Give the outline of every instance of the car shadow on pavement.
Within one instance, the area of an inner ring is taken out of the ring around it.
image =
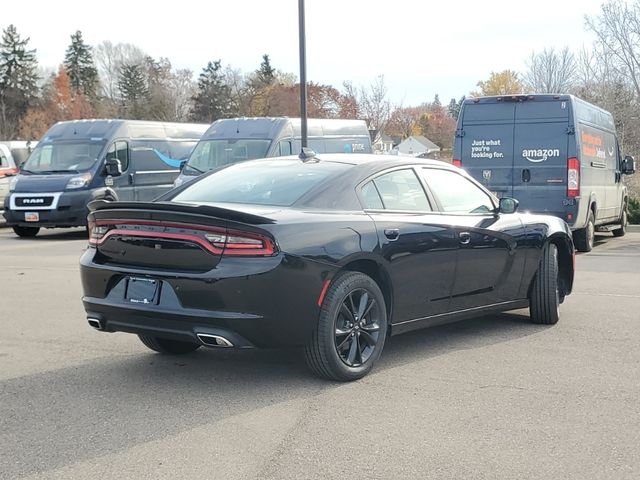
[[[236,351],[201,349],[185,356],[171,357],[147,352],[141,344],[140,350],[128,355],[103,357],[84,364],[12,379],[0,382],[0,459],[6,478],[16,478],[32,473],[46,471],[84,460],[126,450],[136,445],[159,439],[206,424],[279,403],[312,397],[342,385],[315,378],[307,369],[298,350],[252,350]],[[458,350],[471,349],[513,340],[540,332],[544,327],[531,325],[527,316],[517,313],[507,313],[409,333],[389,339],[382,357],[372,375]]]

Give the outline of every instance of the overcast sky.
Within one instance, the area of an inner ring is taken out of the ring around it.
[[[470,92],[479,80],[487,78],[491,71],[510,69],[521,71],[530,52],[550,46],[580,48],[591,44],[593,35],[584,29],[584,16],[597,14],[603,0],[539,0],[527,3],[490,0],[445,0],[438,2],[421,0],[306,0],[308,80],[340,87],[345,80],[368,86],[377,75],[384,74],[391,101],[412,105],[431,100],[437,92],[443,102]],[[30,47],[36,49],[41,66],[54,68],[61,63],[73,32],[81,30],[87,43],[95,45],[105,40],[135,44],[153,57],[168,57],[175,67],[192,69],[197,76],[208,61],[218,59],[246,72],[256,69],[264,52],[271,56],[273,67],[298,74],[298,45],[297,0],[169,1],[115,0],[100,3],[83,0],[3,0],[0,9],[0,29],[14,23],[22,36],[31,38]]]

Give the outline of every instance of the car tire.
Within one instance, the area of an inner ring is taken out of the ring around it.
[[[31,238],[35,237],[38,233],[40,229],[39,227],[32,227],[14,226],[13,229],[14,233],[20,237],[25,238]]]
[[[592,211],[590,211],[586,227],[582,229],[578,230],[574,233],[574,241],[576,249],[581,252],[590,252],[593,248],[594,244],[595,228],[595,222],[594,215]]]
[[[628,221],[627,205],[625,204],[623,207],[620,222],[620,228],[612,230],[612,233],[614,237],[621,237],[625,235],[626,233]]]
[[[532,286],[530,301],[530,317],[532,322],[536,324],[545,324],[549,325],[557,323],[559,318],[559,306],[561,302],[561,295],[559,291],[558,272],[558,260],[557,247],[553,244],[549,244],[543,251],[541,261]]]
[[[163,354],[184,354],[192,352],[199,348],[201,345],[195,343],[179,341],[163,338],[147,335],[139,334],[138,336],[142,343],[150,349]]]
[[[371,277],[359,272],[345,272],[332,281],[323,301],[318,321],[304,350],[307,364],[316,375],[326,379],[340,381],[352,381],[362,378],[370,371],[382,352],[387,332],[387,315],[384,297],[378,285]]]

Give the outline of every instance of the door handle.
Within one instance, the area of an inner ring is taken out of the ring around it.
[[[468,232],[460,232],[458,235],[460,243],[464,245],[466,245],[470,243],[471,241],[471,234]]]
[[[129,175],[129,183],[131,186],[134,182],[134,175],[135,174],[131,173]]]
[[[399,235],[399,229],[395,228],[384,229],[384,233],[387,239],[394,241],[398,239]]]
[[[530,170],[528,169],[523,169],[522,172],[522,182],[526,183],[530,182],[531,176]]]

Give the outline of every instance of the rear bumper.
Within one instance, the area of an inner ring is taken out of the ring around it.
[[[42,227],[50,228],[53,227],[66,227],[87,226],[88,204],[92,198],[91,191],[87,190],[73,192],[61,192],[54,208],[49,209],[41,207],[28,208],[30,207],[11,208],[11,195],[7,196],[4,203],[4,216],[9,226]],[[25,221],[25,212],[38,212],[39,216],[39,221],[35,222],[29,222]],[[32,195],[36,196],[39,194],[35,193]]]
[[[99,319],[103,331],[111,332],[118,331],[139,334],[144,334],[199,343],[197,333],[223,336],[236,347],[277,347],[302,345],[306,343],[317,321],[319,309],[316,303],[323,285],[323,279],[332,274],[331,268],[323,264],[285,255],[251,259],[223,258],[215,269],[203,274],[190,274],[123,268],[111,265],[101,265],[93,260],[97,253],[90,247],[81,258],[80,269],[84,293],[83,302],[88,318]],[[127,301],[125,291],[130,277],[142,277],[157,280],[159,285],[157,296],[148,304]]]

